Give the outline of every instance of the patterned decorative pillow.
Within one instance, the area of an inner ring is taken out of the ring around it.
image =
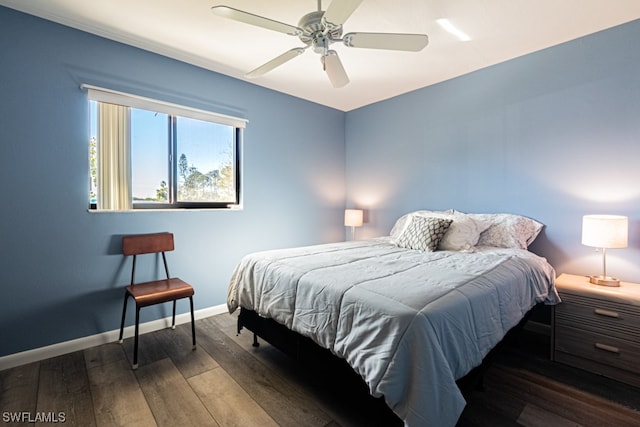
[[[416,216],[452,219],[453,221],[448,229],[440,241],[437,248],[439,250],[450,250],[454,251],[471,250],[477,243],[481,233],[487,229],[491,224],[487,222],[478,221],[461,212],[451,210],[443,211],[439,211],[419,210],[402,216],[396,222],[389,235],[396,241],[408,224],[411,217]]]
[[[425,217],[418,215],[412,215],[409,219],[409,223],[405,228],[401,234],[396,240],[396,245],[400,247],[430,252],[434,251],[437,248],[438,244],[452,223],[451,219],[431,217]]]
[[[408,224],[410,218],[414,215],[418,215],[426,217],[446,217],[454,213],[454,209],[450,209],[445,211],[423,210],[419,210],[407,213],[398,218],[395,223],[390,232],[390,236],[395,240],[404,230]]]

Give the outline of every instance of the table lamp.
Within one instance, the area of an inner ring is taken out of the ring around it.
[[[363,211],[358,209],[346,209],[344,217],[344,226],[350,226],[352,230],[352,240],[355,240],[355,227],[361,227],[363,224]]]
[[[603,271],[601,276],[590,276],[590,283],[599,285],[616,287],[620,285],[620,281],[616,278],[607,275],[606,266],[606,249],[611,248],[625,248],[628,244],[627,240],[628,234],[628,218],[625,216],[613,215],[584,215],[582,225],[582,244],[590,247],[602,248],[602,255]]]

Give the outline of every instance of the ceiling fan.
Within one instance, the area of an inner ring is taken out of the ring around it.
[[[315,53],[321,55],[321,61],[331,83],[336,88],[342,87],[349,83],[349,79],[336,51],[329,48],[332,43],[341,42],[348,47],[420,52],[428,43],[428,36],[423,34],[377,33],[367,32],[355,32],[343,34],[343,24],[357,8],[363,0],[333,0],[325,12],[321,7],[321,0],[317,0],[318,9],[305,15],[298,21],[298,26],[294,26],[227,6],[221,5],[210,8],[214,14],[237,21],[297,37],[307,46],[294,48],[280,55],[246,74],[247,78],[259,77],[303,53],[307,49],[311,47]]]

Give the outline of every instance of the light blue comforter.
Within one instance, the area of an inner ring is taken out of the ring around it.
[[[560,301],[553,285],[555,272],[545,259],[521,249],[478,248],[473,252],[440,251],[427,253],[395,247],[387,238],[254,253],[244,257],[233,273],[229,286],[228,307],[231,313],[241,306],[255,311],[261,316],[270,318],[307,337],[346,360],[365,380],[373,397],[383,396],[390,408],[409,426],[454,426],[466,404],[455,382],[482,362],[483,358],[524,315],[538,302],[554,304]]]

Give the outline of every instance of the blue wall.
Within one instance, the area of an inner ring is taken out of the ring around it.
[[[129,281],[130,266],[118,252],[121,234],[174,231],[177,250],[169,255],[170,271],[196,286],[196,310],[226,303],[226,288],[233,268],[242,256],[251,251],[341,240],[345,234],[342,222],[345,195],[344,174],[344,113],[30,16],[0,6],[0,184],[2,199],[0,231],[1,290],[0,307],[0,356],[119,328],[123,292],[121,286]],[[88,175],[88,106],[86,95],[78,86],[85,82],[249,118],[244,137],[244,211],[207,211],[104,213],[87,213]],[[171,314],[169,305],[166,309],[143,309],[142,322]],[[186,312],[189,304],[181,303],[178,311]]]
[[[608,251],[608,271],[628,281],[640,282],[640,51],[640,20],[500,64],[404,95],[346,113],[347,205],[367,209],[369,221],[360,232],[361,237],[387,234],[397,217],[414,209],[454,209],[470,212],[511,212],[533,217],[546,225],[545,231],[529,249],[548,258],[559,273],[596,274],[601,273],[601,254],[580,244],[582,215],[596,213],[622,214],[629,216],[629,248]]]
[[[197,286],[196,309],[225,303],[227,282],[234,266],[244,254],[257,250],[342,240],[342,208],[357,206],[366,209],[366,225],[356,233],[361,238],[387,234],[396,218],[407,211],[424,208],[485,212],[511,212],[531,216],[547,226],[531,249],[549,259],[559,272],[598,274],[601,255],[580,244],[580,216],[589,213],[616,213],[630,216],[630,248],[609,251],[609,270],[625,280],[640,282],[640,167],[640,52],[634,46],[640,38],[640,20],[347,113],[334,110],[0,7],[0,181],[2,200],[0,231],[0,258],[4,299],[0,299],[0,356],[118,328],[123,285],[128,282],[129,266],[118,253],[121,234],[170,230],[175,233],[177,250],[168,257],[172,271]],[[88,115],[86,95],[78,88],[84,82],[249,118],[244,147],[244,211],[220,211],[87,213],[88,172],[87,159]],[[142,321],[166,316],[169,311],[148,309]]]

